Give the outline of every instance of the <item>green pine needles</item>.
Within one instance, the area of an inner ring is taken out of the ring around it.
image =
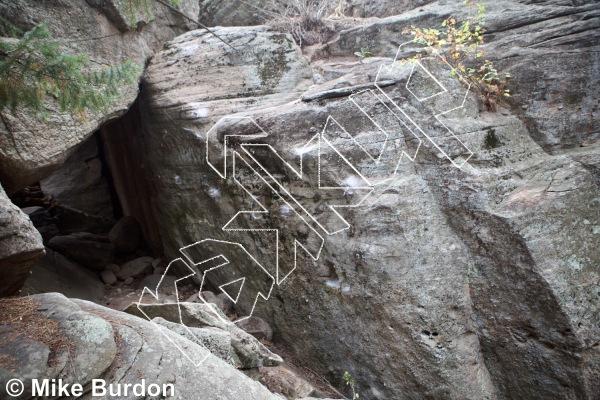
[[[133,84],[142,69],[129,60],[121,65],[93,69],[89,68],[90,61],[84,54],[71,55],[63,52],[60,43],[53,40],[45,25],[41,24],[22,34],[16,30],[1,29],[4,33],[14,37],[0,40],[0,111],[6,108],[26,107],[44,115],[44,98],[51,95],[57,102],[61,111],[70,111],[85,117],[85,111],[105,111],[120,96],[122,84]]]

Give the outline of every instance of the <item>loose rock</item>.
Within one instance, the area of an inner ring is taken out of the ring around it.
[[[128,278],[133,278],[150,271],[151,267],[152,257],[141,257],[123,264],[120,268],[118,272],[116,272],[116,276],[120,279],[124,280]]]
[[[125,216],[118,221],[109,232],[109,241],[114,244],[117,252],[120,253],[129,253],[134,251],[139,247],[141,233],[139,225],[136,219],[131,216]]]
[[[115,256],[115,246],[110,243],[104,243],[91,240],[81,239],[71,234],[66,236],[57,236],[52,238],[48,244],[51,248],[78,262],[85,267],[95,271],[100,271],[104,270],[106,266],[114,260]]]
[[[109,270],[105,270],[100,273],[102,279],[106,284],[111,285],[117,282],[117,278],[114,273],[114,272]]]
[[[255,337],[260,340],[264,340],[271,341],[273,334],[272,330],[269,324],[261,318],[256,316],[251,316],[247,318],[236,323],[238,327],[251,334]]]

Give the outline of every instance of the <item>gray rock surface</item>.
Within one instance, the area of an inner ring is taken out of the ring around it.
[[[599,177],[600,153],[596,127],[597,97],[589,91],[597,85],[596,3],[575,7],[549,1],[537,4],[501,1],[489,6],[488,56],[514,75],[514,107],[494,113],[481,111],[475,94],[468,95],[465,107],[445,115],[443,120],[463,144],[459,144],[431,116],[459,105],[464,92],[440,65],[427,65],[451,92],[424,104],[406,92],[407,76],[382,91],[435,135],[431,141],[418,133],[423,146],[397,122],[404,117],[391,114],[395,106],[374,96],[337,97],[305,103],[258,92],[249,107],[240,87],[215,78],[196,83],[198,66],[184,50],[186,44],[199,44],[198,54],[213,54],[212,42],[196,42],[193,31],[177,39],[149,65],[144,155],[150,166],[158,222],[169,232],[162,236],[166,256],[180,257],[179,247],[210,237],[241,243],[275,275],[275,242],[267,234],[246,229],[282,229],[279,266],[287,273],[295,266],[293,239],[314,244],[310,229],[279,197],[293,196],[321,226],[309,225],[323,235],[324,246],[316,262],[304,255],[291,275],[267,300],[258,300],[254,313],[269,322],[302,362],[341,385],[341,376],[346,369],[358,380],[362,398],[529,399],[594,398],[597,388],[599,321],[597,292],[592,289],[600,284],[598,238],[600,232]],[[324,48],[311,94],[373,82],[380,64],[393,61],[382,57],[362,63],[347,61],[355,50],[368,45],[376,56],[393,57],[405,38],[399,33],[410,24],[437,26],[461,5],[438,3],[342,32],[337,40]],[[404,158],[390,184],[378,187],[361,208],[342,210],[348,229],[328,210],[331,204],[353,205],[362,195],[345,181],[358,172],[372,180],[381,179],[394,168],[403,151],[417,156],[414,164]],[[255,120],[269,135],[262,138],[240,138],[226,144],[243,155],[235,159],[240,173],[232,177],[232,162],[222,160],[226,135],[261,133],[250,123],[217,125],[206,144],[202,139],[215,124],[213,117],[241,113]],[[321,149],[325,167],[319,166],[314,149],[302,147],[320,132],[356,169],[350,173],[331,146]],[[240,211],[258,211],[256,199],[268,210],[263,216],[238,219],[235,232],[221,229]],[[318,189],[317,177],[344,189],[340,196]],[[259,57],[246,60],[241,77],[261,69]],[[299,179],[280,159],[299,169],[299,154],[305,154],[305,174]],[[241,144],[267,143],[277,154],[265,147],[244,154]],[[441,151],[459,164],[467,158],[463,145],[475,153],[461,169],[454,167]],[[566,105],[570,89],[575,87],[582,100]],[[254,166],[270,185],[280,182],[275,192],[245,165]],[[392,134],[383,151],[380,127]],[[237,35],[238,28],[218,28],[223,35]],[[232,270],[248,261],[242,258],[230,260]],[[228,97],[228,107],[210,95]],[[189,105],[191,98],[199,103],[195,115]],[[248,313],[253,304],[235,305]],[[345,129],[345,133],[328,119],[330,115]],[[245,285],[260,284],[248,276]],[[216,173],[227,170],[226,180]]]
[[[17,294],[30,274],[32,268],[38,259],[44,255],[44,248],[41,237],[26,214],[11,202],[0,185],[0,297]]]
[[[111,263],[106,266],[106,270],[110,271],[114,273],[118,272],[120,270],[120,266],[112,263]]]
[[[232,113],[273,106],[297,99],[310,82],[310,70],[300,50],[289,35],[269,31],[265,26],[234,28],[217,28],[213,31],[228,41],[237,51],[227,46],[214,37],[200,30],[181,35],[166,45],[166,49],[156,55],[148,69],[148,90],[155,107],[165,107],[164,113],[183,112],[190,126],[182,133],[188,138],[198,140],[197,135],[224,116]],[[175,175],[168,177],[174,185],[186,185],[184,181],[177,180]],[[165,151],[176,145],[166,138]],[[188,75],[183,65],[193,69],[193,74]],[[171,122],[165,119],[162,123],[168,126]]]
[[[66,236],[55,236],[48,242],[48,246],[53,249],[78,262],[83,266],[92,270],[100,272],[105,269],[108,264],[113,262],[115,258],[115,246],[110,243],[100,242],[95,240],[83,239],[75,235],[68,235]]]
[[[199,0],[199,21],[208,26],[214,27],[217,26],[245,26],[260,25],[270,18],[268,13],[271,3],[269,0],[257,0],[248,2],[237,0]]]
[[[94,215],[114,220],[114,214],[107,181],[102,174],[102,162],[99,156],[96,137],[91,137],[75,149],[73,153],[59,169],[40,181],[41,188],[45,195],[51,196],[63,205]]]
[[[113,329],[109,323],[96,315],[85,312],[61,294],[51,293],[32,296],[38,307],[36,311],[42,318],[56,321],[58,329],[64,338],[68,338],[69,345],[54,350],[53,361],[50,363],[50,349],[40,352],[40,347],[45,345],[29,336],[27,341],[20,345],[18,339],[10,335],[11,327],[7,321],[2,321],[2,327],[5,335],[0,353],[4,355],[10,354],[16,346],[21,346],[19,357],[13,357],[10,365],[4,365],[0,367],[0,395],[4,398],[11,398],[5,393],[6,383],[13,378],[21,379],[27,382],[35,378],[41,379],[45,378],[50,379],[61,378],[70,383],[79,383],[83,386],[89,385],[93,379],[102,375],[114,361],[118,349],[115,342]],[[31,399],[31,384],[25,384],[25,394],[18,398],[25,399]],[[40,356],[42,362],[36,363],[36,369],[29,363],[30,357]],[[42,326],[28,326],[30,330],[40,329]]]
[[[158,289],[161,294],[169,295],[174,294],[176,289],[175,284],[177,278],[173,276],[167,275],[161,275],[153,274],[146,277],[141,281],[139,285],[139,289],[147,288],[154,292]]]
[[[513,75],[511,107],[492,114],[481,110],[475,94],[467,95],[465,106],[441,117],[460,140],[458,144],[431,116],[459,105],[464,92],[440,65],[425,64],[450,92],[430,101],[418,100],[404,89],[410,85],[405,75],[379,92],[358,92],[372,85],[380,65],[390,63],[400,43],[408,39],[400,33],[410,25],[438,27],[447,15],[461,16],[460,2],[442,1],[340,32],[339,36],[314,55],[310,66],[289,36],[269,32],[265,27],[215,29],[238,49],[234,51],[203,31],[190,32],[175,39],[150,62],[138,117],[141,124],[119,159],[136,164],[150,183],[140,192],[136,174],[122,178],[120,195],[125,210],[139,208],[139,192],[156,221],[139,220],[145,233],[160,225],[152,245],[162,244],[169,260],[181,256],[180,247],[209,237],[240,243],[274,275],[291,273],[266,299],[236,303],[236,312],[253,312],[268,321],[301,362],[342,387],[341,375],[347,370],[357,379],[362,399],[595,399],[600,391],[599,307],[600,159],[598,104],[598,3],[590,1],[520,1],[488,3],[487,56]],[[1,142],[0,178],[17,187],[10,179],[35,180],[56,166],[87,133],[66,124],[71,136],[53,148],[35,129],[27,130],[17,117],[6,118],[18,140]],[[279,363],[251,336],[217,317],[204,304],[180,303],[171,295],[165,305],[146,305],[142,308],[151,316],[197,328],[216,327],[228,331],[243,368]],[[130,381],[137,366],[160,376],[174,356],[163,358],[166,348],[135,357],[139,349],[160,346],[138,331],[150,328],[132,317],[118,316],[127,322],[114,328],[133,351],[124,351],[125,367],[116,371]],[[230,398],[261,398],[251,386],[224,393],[223,381],[179,369],[194,390]],[[397,175],[386,185],[379,186],[361,207],[341,209],[336,216],[329,205],[354,206],[363,193],[354,186],[359,174],[377,182],[397,166]],[[40,358],[25,357],[29,370],[42,367],[49,352],[38,344],[30,344]],[[297,256],[296,240],[313,250],[319,236],[323,238],[319,257]],[[405,130],[411,123],[396,111],[397,104],[433,137]],[[118,8],[106,11],[116,30],[128,30]],[[360,63],[351,54],[366,46],[377,56]],[[152,270],[151,261],[127,270],[127,278]],[[241,269],[249,261],[238,254],[226,268]],[[245,287],[253,289],[265,284],[255,276],[246,276]],[[463,162],[467,156],[463,145],[475,153],[461,169],[449,162]],[[240,211],[254,211],[239,216],[231,231],[222,229]],[[396,164],[403,153],[416,155],[416,161]],[[226,164],[221,155],[232,156],[239,168],[233,177],[231,157]],[[301,155],[305,174],[297,177],[289,168],[299,168]],[[327,147],[304,146],[317,136]],[[268,235],[280,228],[280,246]],[[279,272],[272,259],[280,247]],[[58,117],[49,124],[57,127],[65,121]],[[244,117],[244,123],[231,123],[232,118]],[[321,188],[328,185],[338,186],[337,192]],[[57,143],[54,127],[48,140]],[[27,151],[13,150],[16,142]]]
[[[118,221],[112,228],[109,233],[109,239],[115,246],[117,252],[122,253],[129,253],[135,251],[138,247],[140,243],[140,234],[141,234],[139,225],[135,218],[131,216],[125,216]]]
[[[37,312],[42,316],[56,321],[65,337],[73,342],[70,355],[63,351],[57,355],[58,364],[47,365],[49,351],[40,342],[14,340],[4,341],[0,351],[3,356],[18,348],[21,352],[11,371],[0,365],[0,395],[6,398],[5,383],[12,378],[61,378],[68,382],[88,383],[95,378],[104,378],[109,383],[131,384],[140,382],[140,377],[160,385],[170,383],[175,386],[175,399],[196,399],[199,393],[208,398],[251,400],[271,400],[280,399],[259,383],[252,380],[199,345],[170,330],[142,319],[81,300],[69,300],[58,294],[46,294],[31,297],[40,305]],[[1,336],[11,326],[2,325]],[[80,397],[84,399],[92,399],[89,392]],[[194,363],[202,359],[206,360],[197,367]],[[22,398],[27,399],[31,398],[27,391]]]
[[[279,367],[267,368],[261,368],[259,381],[266,385],[273,392],[282,394],[289,398],[296,399],[316,394],[315,388],[308,382],[289,369],[284,366],[277,366]]]
[[[247,26],[267,24],[283,17],[287,11],[287,16],[294,16],[293,9],[287,10],[291,4],[285,1],[271,0],[254,0],[250,1],[238,0],[200,0],[200,6],[199,21],[208,26]],[[377,17],[381,18],[400,14],[435,1],[429,0],[342,0],[343,15],[347,17],[356,17],[360,18],[371,17]],[[333,17],[339,4],[338,0],[329,2],[325,17]]]
[[[209,303],[215,304],[220,310],[224,312],[224,313],[228,311],[225,306],[224,302],[212,292],[210,291],[202,291],[200,294],[202,298],[205,301]]]
[[[433,0],[346,0],[344,3],[344,14],[347,16],[359,17],[363,18],[368,17],[377,17],[381,18],[398,15],[411,10],[417,9],[425,5],[436,2]],[[446,5],[452,1],[441,1],[438,3]]]
[[[588,89],[600,85],[600,75],[595,71],[599,62],[596,50],[598,46],[597,32],[600,27],[600,4],[592,1],[556,1],[540,2],[499,1],[486,3],[486,57],[495,62],[499,70],[509,72],[513,77],[510,84],[512,96],[513,112],[525,122],[533,139],[548,152],[555,153],[581,145],[596,142],[600,136],[598,99]],[[321,57],[345,57],[364,47],[368,47],[374,56],[394,57],[400,44],[411,39],[400,32],[411,26],[439,28],[442,21],[450,14],[460,20],[467,10],[460,2],[435,2],[400,15],[382,19],[374,23],[342,31],[337,39],[326,46],[320,53]]]
[[[104,283],[111,285],[117,282],[117,278],[114,272],[110,270],[103,270],[100,274],[101,277]]]
[[[152,269],[151,263],[153,259],[152,257],[144,256],[145,257],[140,257],[121,265],[120,269],[116,272],[116,276],[120,279],[124,280],[130,278],[134,278]]]
[[[234,366],[239,367],[239,362],[231,343],[231,335],[226,331],[214,327],[194,328],[190,328],[178,323],[170,322],[162,318],[158,317],[151,320],[154,323],[164,327],[193,342],[201,345],[207,348],[212,354]]]
[[[128,307],[125,312],[145,318],[160,318],[175,323],[182,324],[189,328],[200,328],[213,327],[228,332],[231,336],[231,344],[237,356],[240,368],[247,369],[263,366],[276,366],[282,363],[281,357],[271,351],[253,336],[247,333],[228,320],[226,316],[213,307],[205,304],[191,303],[152,304],[152,296],[148,296],[150,303],[143,300]]]
[[[98,274],[68,259],[60,253],[56,252],[49,248],[45,248],[46,255],[38,260],[32,269],[32,273],[24,283],[22,293],[29,295],[55,292],[60,293],[71,298],[75,298],[97,302],[101,301],[104,295],[104,285]]]
[[[273,332],[271,327],[266,321],[259,317],[255,316],[251,316],[248,318],[243,320],[236,323],[238,327],[251,334],[255,337],[260,340],[264,340],[271,341],[273,336]]]
[[[217,299],[219,300],[223,307],[221,308],[224,313],[227,313],[233,311],[234,305],[234,304],[230,298],[224,293],[220,293],[217,295]]]
[[[0,14],[20,28],[28,30],[41,21],[49,22],[48,27],[54,38],[64,42],[68,39],[68,48],[74,53],[83,53],[98,63],[112,65],[120,64],[129,59],[141,66],[167,41],[187,30],[189,21],[156,2],[149,3],[154,19],[146,24],[139,24],[139,29],[129,29],[123,26],[123,18],[109,10],[122,8],[121,2],[116,0],[83,2],[78,1],[42,2],[35,0],[1,1]],[[137,83],[123,89],[123,97],[106,113],[88,113],[86,119],[66,113],[57,112],[57,105],[48,99],[49,116],[42,124],[38,118],[23,110],[13,113],[3,110],[0,128],[0,146],[3,150],[0,157],[0,179],[8,193],[13,192],[46,177],[55,170],[75,151],[76,147],[92,134],[103,123],[124,113],[137,95]],[[198,3],[191,0],[184,0],[178,8],[185,15],[195,19],[198,14]]]

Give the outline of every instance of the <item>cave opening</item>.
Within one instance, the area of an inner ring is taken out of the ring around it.
[[[133,300],[127,297],[145,276],[162,273],[166,265],[159,234],[153,219],[150,188],[144,167],[143,135],[138,100],[125,114],[104,124],[77,147],[63,165],[41,180],[11,195],[10,200],[27,214],[42,237],[46,255],[36,263],[22,290],[20,295],[53,292],[106,304],[120,297],[126,302]],[[132,269],[129,273],[121,271],[126,264]]]

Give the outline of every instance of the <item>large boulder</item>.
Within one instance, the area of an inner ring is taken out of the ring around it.
[[[64,295],[70,298],[75,298],[97,302],[101,301],[105,294],[104,285],[97,273],[70,260],[60,253],[56,252],[49,248],[45,248],[46,255],[37,261],[32,270],[31,276],[25,281],[22,293],[27,295],[56,292]]]
[[[17,294],[30,274],[32,268],[38,259],[44,255],[44,248],[41,237],[26,214],[10,201],[0,185],[0,297],[8,296]]]
[[[67,235],[65,236],[54,236],[48,243],[49,247],[57,251],[78,262],[85,267],[98,272],[104,270],[107,265],[115,260],[115,247],[113,244],[84,238],[74,235]]]
[[[216,328],[229,333],[231,340],[231,345],[236,357],[233,364],[243,369],[249,369],[264,366],[276,366],[282,363],[281,357],[271,351],[257,339],[244,331],[231,322],[215,307],[204,304],[181,302],[166,304],[152,304],[153,296],[145,295],[141,302],[132,304],[124,311],[143,318],[155,319],[160,318],[187,328]]]
[[[10,360],[10,364],[3,363],[0,367],[0,396],[6,397],[6,384],[11,378],[25,380],[25,392],[20,398],[31,399],[30,379],[61,378],[67,383],[79,383],[87,389],[92,379],[105,379],[107,384],[139,384],[143,378],[147,384],[174,385],[176,399],[194,399],[200,393],[208,398],[251,400],[271,400],[280,399],[259,383],[252,380],[224,361],[213,355],[203,346],[187,339],[169,329],[142,319],[80,300],[72,301],[59,294],[45,294],[25,298],[13,313],[14,304],[2,303],[3,311],[25,317],[30,325],[12,325],[7,321],[1,321],[0,332],[2,339],[0,354],[3,360]],[[39,335],[39,329],[53,329],[54,337]],[[81,399],[93,399],[91,391],[86,391]],[[15,331],[21,332],[17,337]]]
[[[117,252],[122,253],[129,253],[135,251],[138,247],[140,243],[140,228],[136,218],[129,216],[125,216],[118,221],[109,232],[109,239],[115,246]]]
[[[96,138],[92,137],[76,148],[74,152],[60,168],[47,177],[40,181],[41,189],[46,196],[51,196],[62,205],[93,215],[110,219],[115,219],[107,180],[103,175],[103,168],[98,149]]]
[[[83,2],[70,0],[58,2],[39,2],[35,0],[0,1],[0,13],[4,18],[23,30],[27,30],[44,21],[55,40],[68,42],[68,52],[84,54],[98,65],[118,65],[129,59],[141,67],[165,42],[189,29],[190,18],[195,19],[198,14],[198,2],[191,0],[182,0],[176,12],[156,2],[150,2],[150,13],[143,12],[139,15],[137,27],[128,26],[129,12],[121,2],[116,0]],[[122,97],[105,112],[87,112],[86,118],[68,113],[60,113],[56,103],[48,99],[46,103],[48,114],[44,121],[30,111],[20,110],[14,113],[3,109],[0,127],[0,180],[8,193],[12,193],[47,176],[56,169],[74,152],[78,145],[91,135],[102,124],[123,114],[137,97],[138,85],[133,84],[123,88]],[[147,15],[154,15],[153,19],[148,19]]]
[[[251,102],[239,81],[251,87],[248,71],[261,71],[259,59],[233,57],[223,45],[220,51],[232,64],[218,76],[217,69],[198,71],[201,54],[214,54],[213,40],[193,31],[175,40],[149,67],[142,151],[155,192],[153,197],[165,253],[173,258],[182,257],[179,248],[208,238],[239,243],[278,281],[269,298],[235,305],[268,321],[303,363],[341,386],[346,369],[356,378],[364,399],[389,398],[483,399],[502,398],[555,399],[574,397],[592,399],[598,391],[596,374],[600,362],[598,300],[600,253],[596,244],[600,233],[599,192],[600,150],[594,116],[597,99],[590,91],[597,79],[598,59],[588,50],[593,29],[576,30],[577,23],[596,24],[597,4],[575,7],[502,1],[489,8],[489,57],[515,76],[515,110],[500,108],[498,114],[482,111],[475,94],[467,92],[436,60],[423,64],[438,81],[429,80],[423,70],[410,85],[411,68],[404,64],[378,88],[374,84],[380,64],[391,65],[399,44],[408,39],[400,34],[410,24],[437,26],[449,15],[460,11],[447,1],[340,33],[339,39],[325,48],[309,97],[283,104],[285,97],[268,91],[253,92]],[[587,84],[580,103],[556,108],[549,96],[565,102],[571,86],[581,84]],[[379,59],[349,62],[349,55],[367,44]],[[241,254],[228,259],[228,271],[240,271],[250,260]],[[512,30],[519,37],[509,58],[496,50],[508,47]],[[546,65],[541,76],[523,67],[525,60]],[[247,48],[270,33],[252,29]],[[245,287],[260,287],[259,274],[246,276]],[[224,37],[237,37],[238,28],[218,28]],[[420,97],[406,89],[422,81]],[[455,136],[450,135],[432,116],[437,115]],[[571,76],[570,58],[581,65]],[[363,180],[378,183],[370,194]],[[440,86],[448,90],[425,101]],[[545,32],[558,40],[542,42]],[[239,73],[241,80],[233,81],[229,71]],[[529,103],[525,116],[517,107]],[[574,129],[561,129],[570,120]]]
[[[310,84],[311,72],[305,59],[290,35],[270,31],[266,26],[215,29],[214,32],[229,43],[228,45],[203,30],[192,31],[178,37],[165,45],[165,49],[154,57],[147,71],[147,87],[154,107],[165,107],[156,121],[172,112],[176,112],[189,122],[189,134],[195,138],[202,130],[230,113],[275,106],[296,99]],[[172,122],[166,117],[162,124],[168,128]]]

